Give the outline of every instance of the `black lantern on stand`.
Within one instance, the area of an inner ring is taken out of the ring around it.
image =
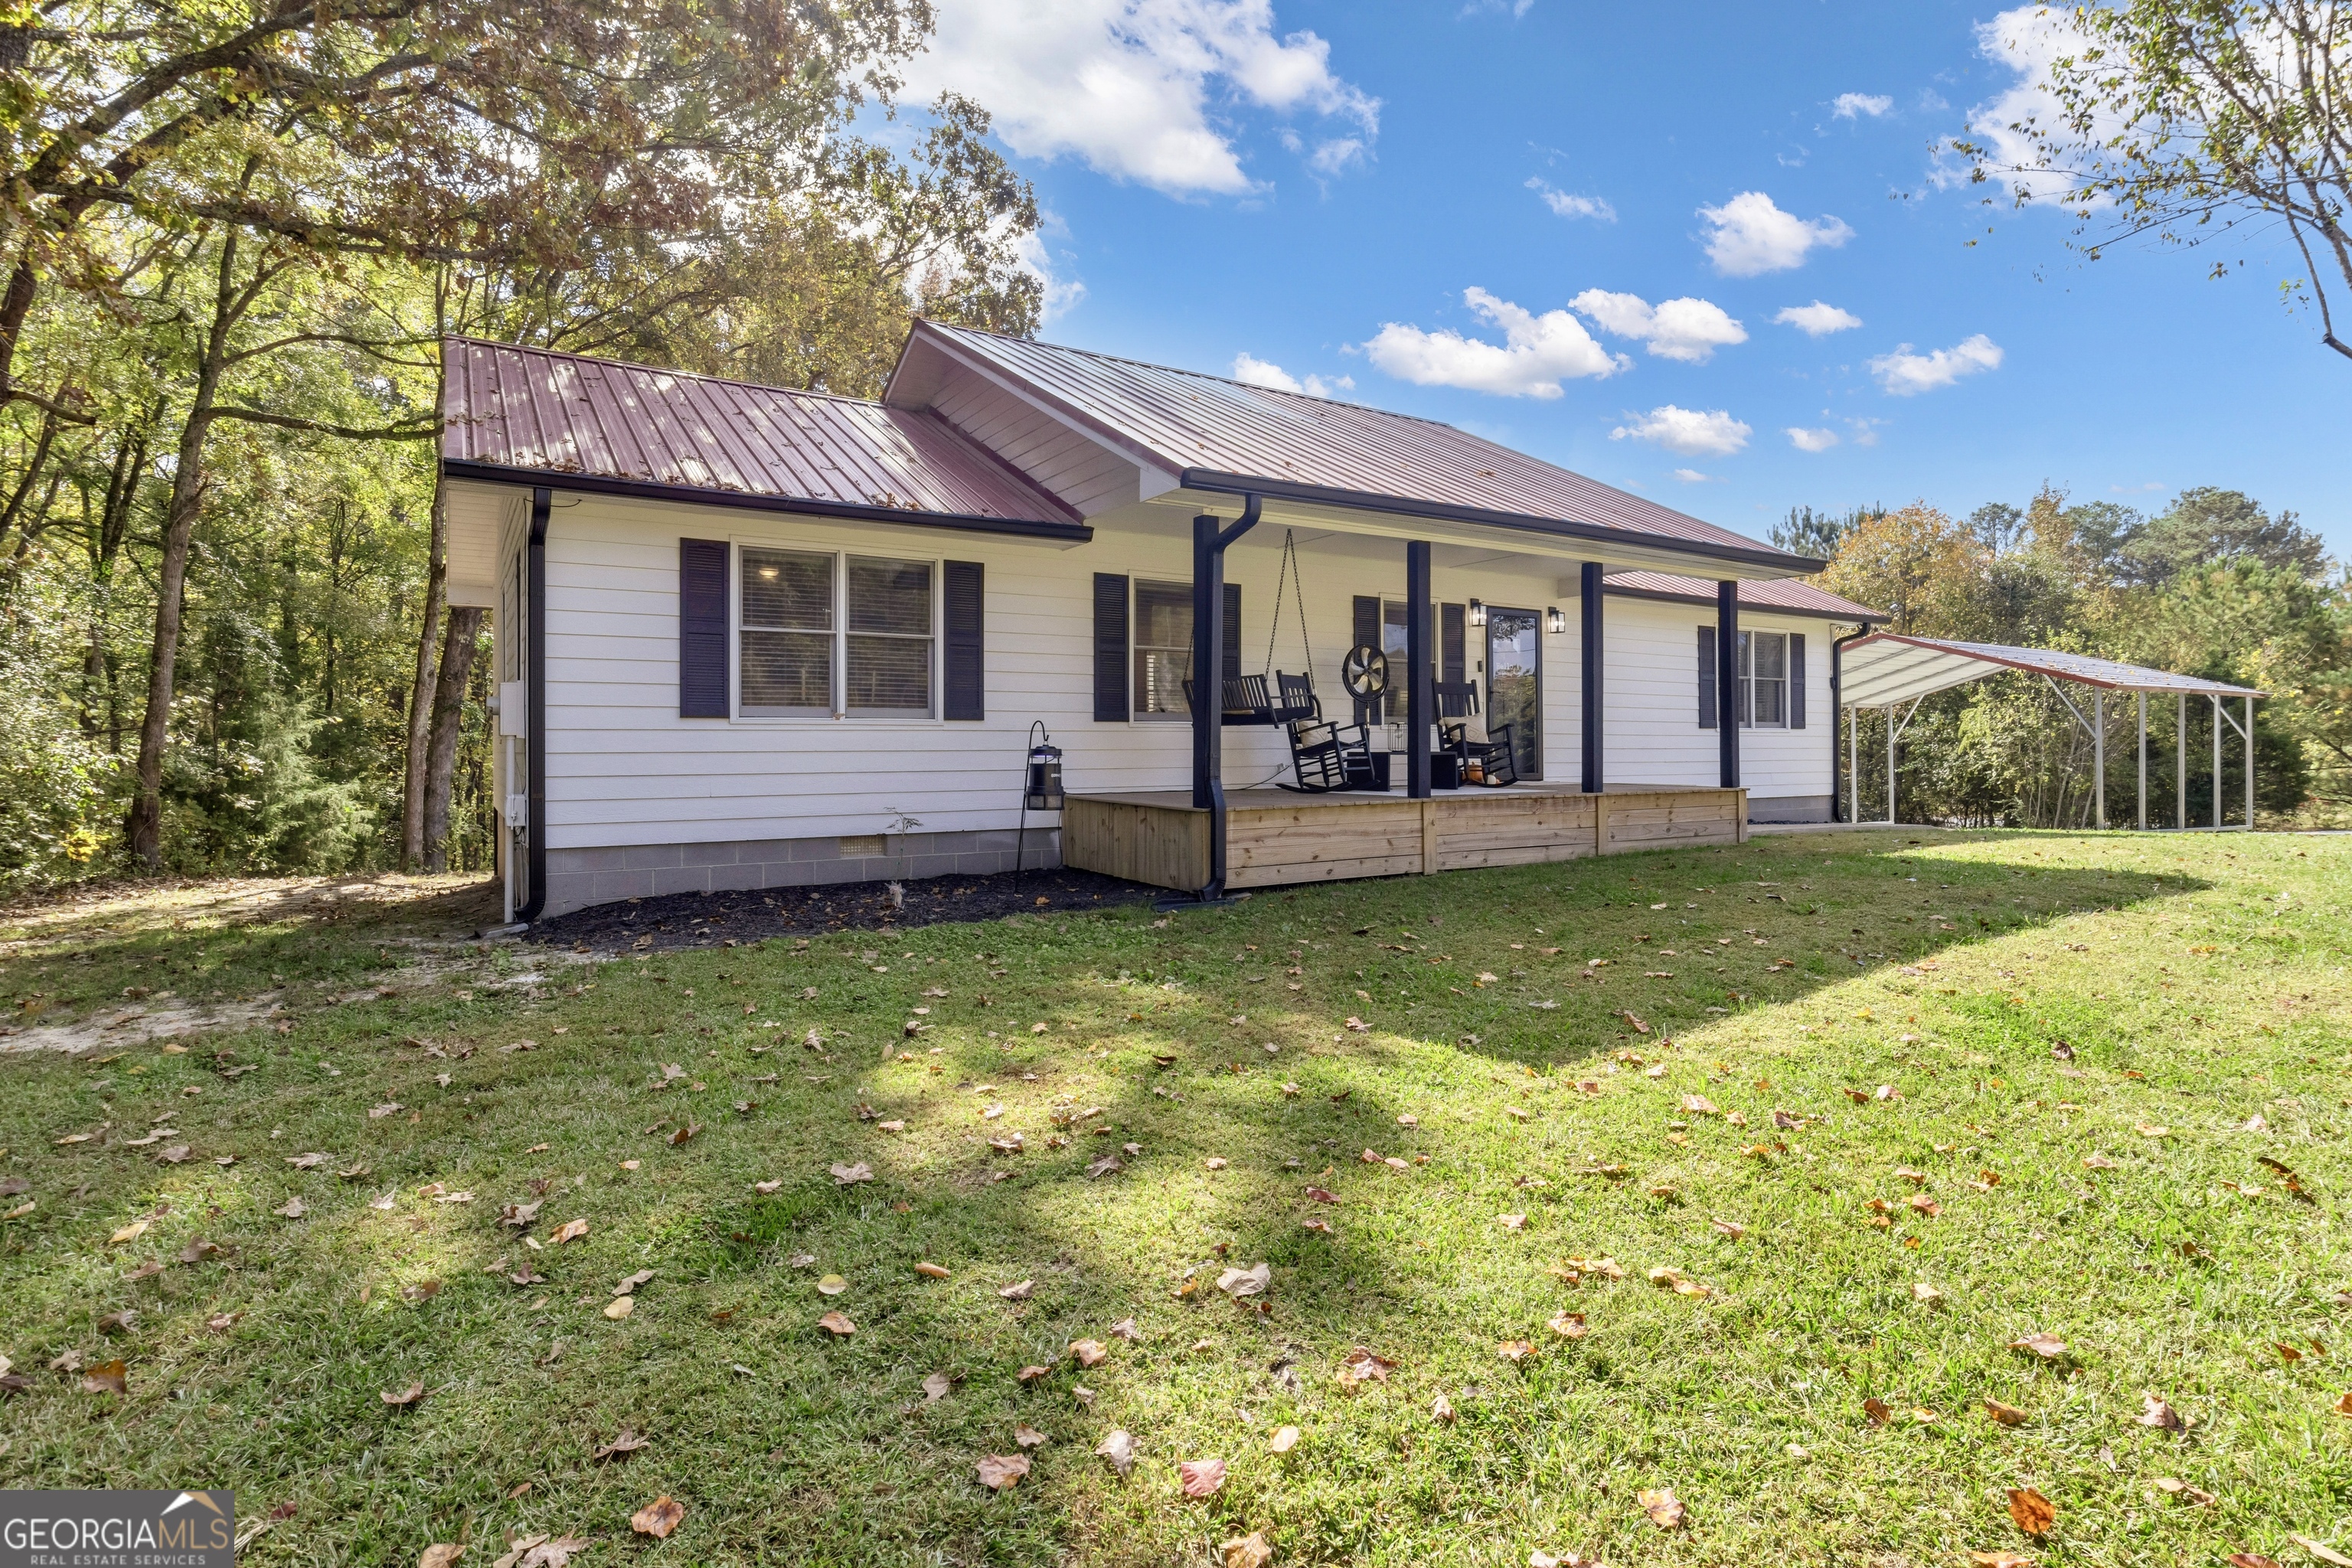
[[[1062,781],[1062,750],[1053,744],[1042,721],[1033,722],[1025,764],[1020,825],[1016,836],[1015,889],[1025,868],[1025,818],[1028,811],[1060,812],[1066,802]]]

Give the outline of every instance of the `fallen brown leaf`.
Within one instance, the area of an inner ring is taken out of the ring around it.
[[[380,1398],[384,1405],[397,1407],[413,1405],[421,1400],[425,1394],[425,1388],[421,1381],[412,1383],[406,1389],[397,1392],[384,1391],[380,1394]]]
[[[2204,1491],[2179,1479],[2168,1477],[2155,1478],[2152,1483],[2158,1490],[2170,1496],[2178,1497],[2198,1506],[2210,1506],[2217,1500],[2214,1494]]]
[[[2027,1411],[1990,1398],[1985,1398],[1982,1402],[1989,1416],[1998,1424],[2009,1426],[2021,1426],[2029,1417]]]
[[[635,1532],[661,1539],[668,1537],[682,1521],[686,1513],[685,1507],[666,1493],[631,1515],[630,1524]]]
[[[114,1360],[84,1368],[80,1384],[81,1391],[89,1394],[110,1393],[127,1396],[127,1363],[121,1360]]]
[[[2167,1431],[2180,1431],[2185,1429],[2186,1422],[2164,1399],[2151,1393],[2145,1395],[2143,1411],[2134,1418],[2137,1424]]]
[[[2007,1493],[2009,1510],[2018,1528],[2027,1534],[2038,1537],[2046,1534],[2054,1523],[2056,1516],[2054,1506],[2035,1489],[2009,1489]]]
[[[824,1314],[818,1321],[818,1325],[838,1337],[846,1337],[855,1333],[856,1325],[845,1313],[836,1310]]]
[[[1107,1458],[1120,1477],[1125,1478],[1129,1472],[1134,1462],[1136,1444],[1132,1435],[1123,1429],[1115,1428],[1105,1436],[1094,1451],[1096,1455]]]
[[[1009,1456],[988,1455],[982,1458],[977,1464],[978,1479],[982,1485],[1000,1491],[1011,1488],[1030,1472],[1031,1463],[1026,1454],[1016,1453]]]
[[[1219,1458],[1181,1462],[1178,1468],[1181,1489],[1187,1497],[1200,1499],[1211,1496],[1223,1487],[1225,1478],[1225,1462]]]
[[[576,1240],[586,1236],[589,1231],[589,1222],[583,1218],[576,1218],[560,1226],[551,1237],[551,1243],[560,1245]]]
[[[2067,1347],[2065,1342],[2055,1334],[2043,1331],[2011,1342],[2007,1348],[2029,1352],[2045,1360],[2054,1360],[2065,1355]]]
[[[1090,1368],[1100,1363],[1108,1358],[1108,1349],[1100,1342],[1090,1339],[1082,1339],[1070,1342],[1068,1351],[1082,1367]]]
[[[612,1442],[599,1447],[593,1451],[593,1459],[597,1462],[624,1458],[650,1444],[650,1438],[625,1426]]]
[[[450,1568],[468,1550],[465,1545],[451,1543],[434,1543],[425,1548],[418,1560],[417,1568]]]
[[[1221,1568],[1262,1568],[1273,1558],[1273,1550],[1261,1532],[1254,1531],[1248,1535],[1227,1540],[1219,1545]]]
[[[1670,1488],[1641,1489],[1637,1493],[1637,1502],[1654,1526],[1662,1530],[1672,1530],[1683,1527],[1686,1520],[1686,1507],[1675,1497]]]
[[[1300,1429],[1295,1426],[1285,1425],[1276,1431],[1269,1440],[1269,1447],[1272,1452],[1278,1454],[1287,1453],[1297,1446],[1301,1436]]]

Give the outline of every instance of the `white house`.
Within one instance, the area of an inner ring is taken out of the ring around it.
[[[1739,837],[1753,820],[1826,820],[1836,795],[1835,642],[1886,617],[1793,579],[1821,565],[1433,422],[1050,345],[919,322],[879,403],[794,392],[478,341],[449,341],[446,446],[452,601],[492,607],[510,875],[526,920],[633,895],[1012,868],[1032,723],[1062,747],[1071,819],[1030,816],[1029,855],[1200,888],[1562,857],[1641,842],[1636,816],[1664,837]],[[1387,790],[1294,795],[1293,727],[1191,714],[1185,678],[1221,667],[1223,675],[1307,674],[1327,718],[1364,722],[1369,751],[1398,753]],[[1510,787],[1448,789],[1438,704],[1468,691],[1480,711],[1456,736],[1509,732]],[[1182,837],[1173,862],[1099,847],[1129,826],[1077,832],[1080,802],[1168,815],[1138,831]],[[1382,807],[1313,822],[1384,824],[1385,847],[1318,848],[1309,808]],[[1366,700],[1344,687],[1342,663],[1366,646],[1388,656],[1387,688]],[[1512,845],[1470,833],[1480,802],[1518,813]]]

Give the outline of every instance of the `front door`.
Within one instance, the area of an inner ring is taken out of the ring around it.
[[[1496,736],[1503,725],[1510,725],[1515,764],[1521,779],[1541,779],[1541,705],[1539,620],[1537,611],[1488,607],[1486,720],[1488,735]]]

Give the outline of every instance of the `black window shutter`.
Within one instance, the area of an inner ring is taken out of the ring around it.
[[[1788,684],[1787,718],[1790,729],[1806,728],[1805,689],[1805,637],[1801,634],[1790,634],[1787,666]]]
[[[944,563],[944,601],[943,719],[950,721],[980,721],[984,719],[984,567],[981,563],[950,561]]]
[[[1241,603],[1242,590],[1240,584],[1228,582],[1223,584],[1223,668],[1222,679],[1238,679],[1242,672]]]
[[[730,716],[729,623],[728,602],[730,546],[726,542],[681,538],[679,544],[679,714],[686,718],[726,718]]]
[[[1440,607],[1441,679],[1458,684],[1466,679],[1466,606],[1460,604],[1442,604]]]
[[[1357,595],[1353,597],[1352,646],[1382,648],[1382,618],[1381,601],[1376,596]],[[1358,701],[1355,706],[1357,722],[1381,722],[1383,704],[1378,699],[1369,702]]]
[[[1697,629],[1698,687],[1698,728],[1714,729],[1717,727],[1717,631],[1715,627],[1701,625]]]
[[[1121,574],[1096,574],[1094,579],[1094,643],[1095,685],[1094,720],[1106,722],[1126,722],[1130,717],[1128,686],[1129,622],[1129,578]]]

